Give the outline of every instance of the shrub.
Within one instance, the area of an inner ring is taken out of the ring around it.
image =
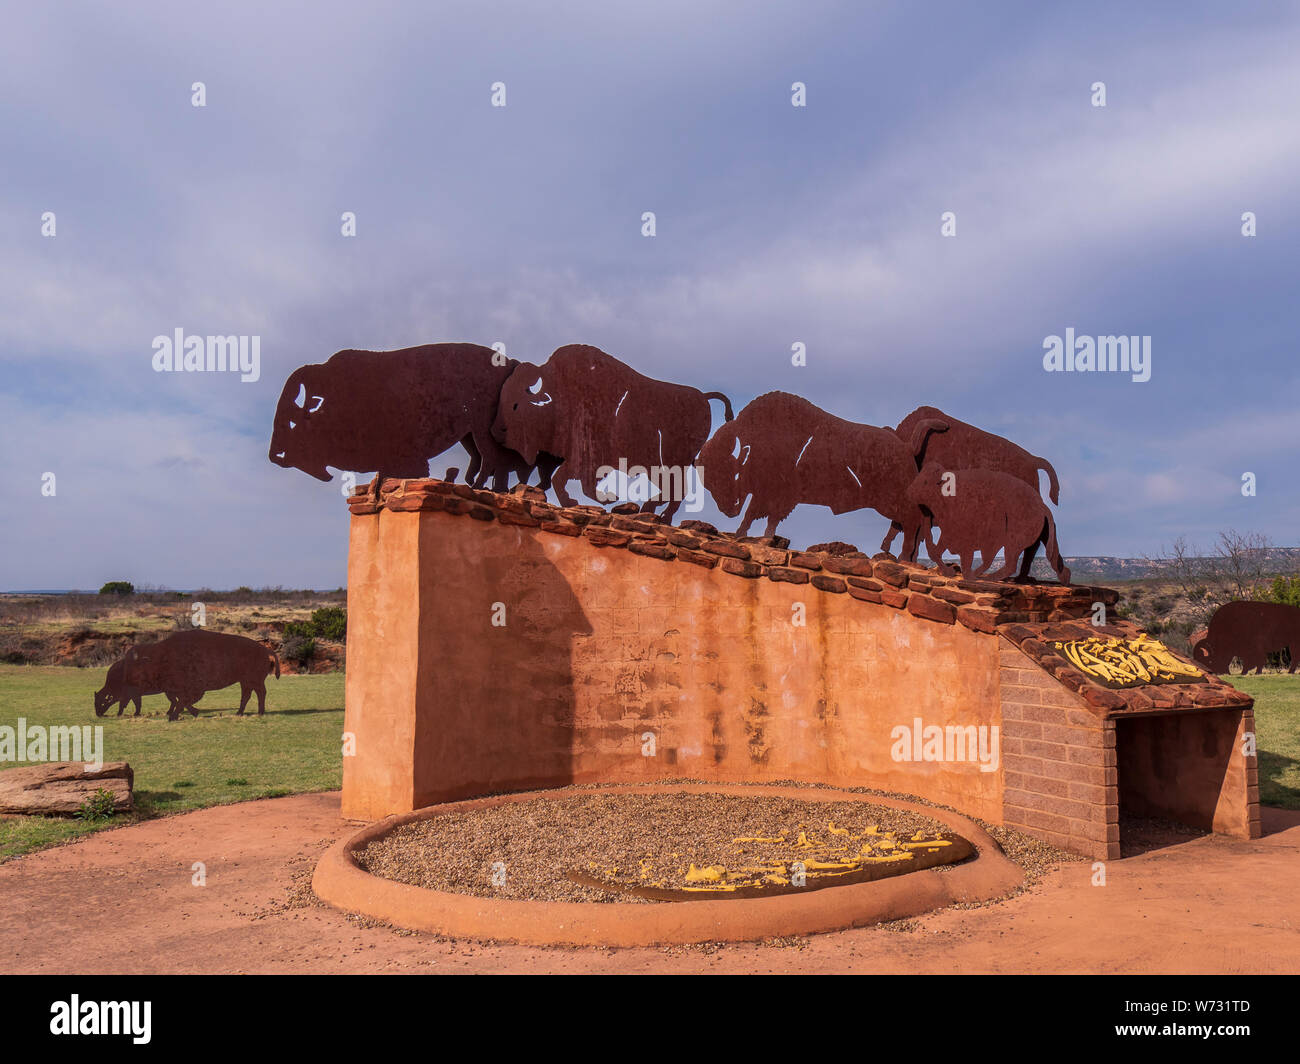
[[[345,640],[347,623],[346,612],[342,607],[334,606],[328,606],[314,610],[311,619],[311,626],[316,636],[330,641],[341,642]]]
[[[1295,606],[1300,606],[1300,576],[1276,576],[1269,588],[1260,594],[1261,600]]]
[[[133,594],[135,590],[133,584],[127,581],[108,581],[100,589],[98,593],[101,595],[113,594],[118,595],[129,595]]]
[[[300,665],[312,659],[315,652],[315,642],[313,637],[295,634],[286,638],[281,646],[280,655],[282,659],[293,662]]]
[[[294,638],[310,639],[319,638],[337,642],[343,641],[346,636],[346,611],[340,607],[331,606],[318,609],[313,612],[310,620],[305,622],[293,621],[285,623],[283,634],[286,642]]]
[[[114,812],[114,796],[108,789],[100,788],[94,794],[86,799],[76,814],[78,818],[88,821],[99,821],[110,818]]]

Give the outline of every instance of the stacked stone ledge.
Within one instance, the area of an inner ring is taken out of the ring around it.
[[[828,594],[844,594],[864,602],[892,607],[941,624],[957,624],[991,635],[1005,625],[1063,621],[1088,616],[1097,601],[1113,608],[1119,594],[1111,589],[1037,584],[1018,585],[941,576],[937,571],[879,554],[874,559],[844,543],[820,545],[828,549],[791,550],[785,537],[737,537],[702,521],[687,520],[676,526],[664,524],[657,514],[639,512],[635,504],[621,504],[610,509],[589,505],[561,507],[548,502],[539,487],[519,486],[507,495],[433,479],[383,481],[377,499],[363,486],[347,501],[352,514],[438,511],[482,520],[535,528],[548,533],[586,539],[595,547],[625,549],[640,555],[717,569],[738,577],[806,585]]]

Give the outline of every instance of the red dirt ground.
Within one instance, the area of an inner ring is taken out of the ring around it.
[[[1090,863],[1063,865],[1021,896],[977,910],[949,910],[917,918],[915,930],[862,929],[799,940],[798,944],[619,950],[546,949],[449,941],[383,927],[364,927],[342,913],[305,900],[302,891],[317,857],[334,840],[357,829],[340,818],[338,792],[218,807],[102,833],[0,865],[0,965],[9,973],[375,973],[380,972],[681,973],[685,972],[798,973],[1298,973],[1300,964],[1300,812],[1264,809],[1264,839],[1249,842],[1223,837],[1201,837],[1107,864],[1107,886],[1092,887]],[[207,886],[191,885],[195,861],[206,863]]]

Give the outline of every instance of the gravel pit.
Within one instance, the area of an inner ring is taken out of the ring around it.
[[[826,862],[857,851],[869,839],[875,853],[895,853],[895,848],[954,836],[944,823],[917,813],[863,802],[802,800],[779,796],[675,793],[560,794],[463,812],[449,812],[400,826],[354,853],[357,864],[370,874],[430,890],[516,900],[655,904],[657,899],[639,896],[618,888],[646,880],[648,861],[651,881],[679,890],[695,866],[696,878],[707,868],[737,869],[793,859]],[[571,871],[608,879],[611,890],[569,879]]]

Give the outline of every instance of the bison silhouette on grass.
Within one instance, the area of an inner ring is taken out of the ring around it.
[[[1206,635],[1193,645],[1193,658],[1196,663],[1216,674],[1227,674],[1233,658],[1241,659],[1244,674],[1262,671],[1270,654],[1288,651],[1290,658],[1288,673],[1294,673],[1300,658],[1300,608],[1286,604],[1249,601],[1232,601],[1220,607],[1211,618]]]
[[[242,688],[238,715],[243,715],[251,694],[257,693],[259,716],[265,713],[265,680],[272,672],[279,679],[280,667],[278,655],[247,637],[196,629],[181,632],[155,643],[134,647],[108,670],[105,685],[95,695],[95,713],[100,717],[115,703],[119,704],[119,717],[127,702],[134,701],[139,716],[141,696],[163,692],[169,700],[168,720],[176,721],[183,709],[197,717],[195,706],[205,692],[219,690],[237,683]]]

